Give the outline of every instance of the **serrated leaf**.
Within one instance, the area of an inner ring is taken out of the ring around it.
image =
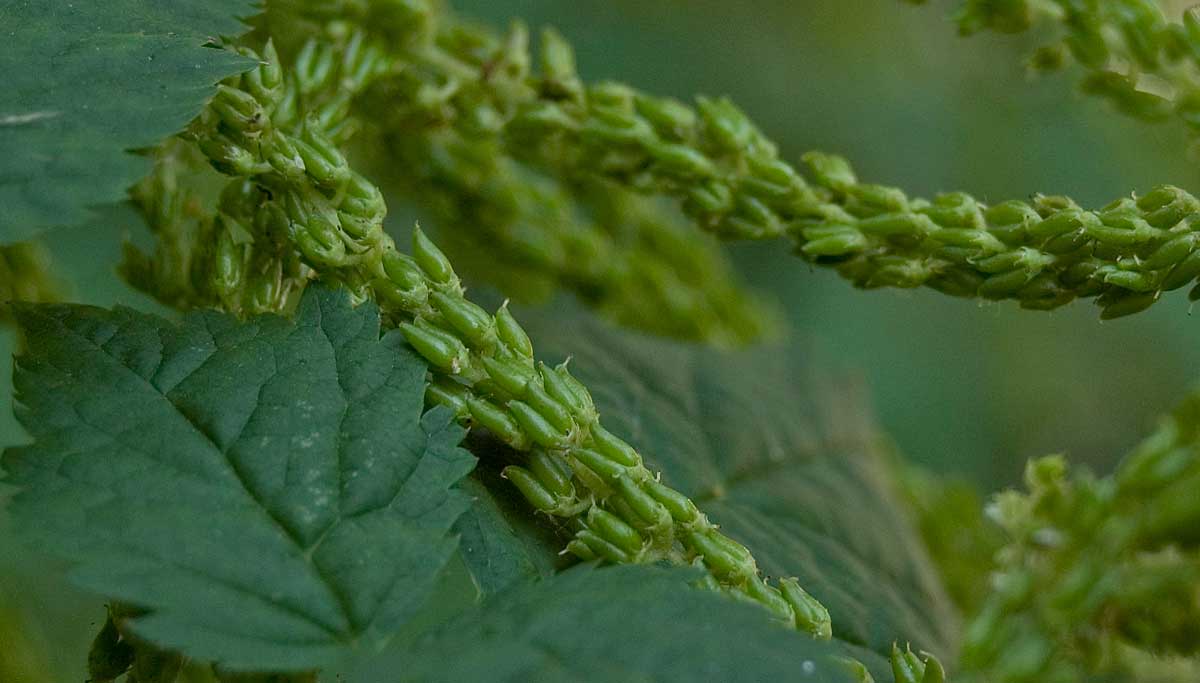
[[[572,357],[571,371],[591,389],[606,426],[638,448],[652,470],[661,469],[667,482],[690,495],[725,532],[751,549],[765,575],[794,576],[831,611],[836,638],[886,656],[894,641],[907,642],[950,660],[956,650],[959,619],[876,453],[880,439],[854,390],[803,364],[807,352],[800,347],[760,348],[733,355],[620,331],[586,316],[560,313],[521,315],[545,359]]]
[[[146,2],[139,0],[75,0],[71,2],[19,0],[0,6],[4,45],[0,50],[5,93],[0,105],[0,243],[28,239],[51,227],[82,223],[89,207],[122,199],[126,188],[149,170],[149,162],[125,151],[148,146],[177,131],[197,115],[221,79],[252,66],[249,61],[229,51],[203,47],[212,39],[246,30],[240,19],[258,11],[255,0],[210,0],[206,2]]]
[[[819,642],[766,620],[761,609],[687,584],[698,575],[690,570],[632,566],[599,569],[585,565],[535,583],[520,584],[450,623],[395,658],[396,667],[376,662],[363,668],[367,675],[348,680],[446,682],[472,681],[562,683],[600,683],[721,681],[727,683],[797,680],[815,683],[848,683],[851,679],[834,657],[858,654],[840,644]]]
[[[357,644],[369,649],[401,626],[420,607],[457,545],[449,530],[470,500],[452,487],[472,469],[475,458],[457,446],[464,433],[443,409],[421,415],[426,367],[394,331],[380,338],[378,310],[370,303],[352,309],[345,294],[314,286],[305,294],[294,321],[268,315],[243,322],[215,311],[191,314],[179,325],[121,307],[111,311],[74,304],[18,307],[29,348],[16,364],[18,416],[35,441],[3,454],[9,481],[21,488],[10,506],[15,522],[32,537],[80,563],[74,578],[96,592],[152,611],[134,624],[136,633],[154,642],[232,668],[266,670],[316,667]]]

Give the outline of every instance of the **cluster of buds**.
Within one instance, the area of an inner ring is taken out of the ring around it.
[[[859,287],[929,287],[956,296],[1015,300],[1025,308],[1050,309],[1080,298],[1094,298],[1107,320],[1147,308],[1165,292],[1192,284],[1191,300],[1199,299],[1200,252],[1195,224],[1200,218],[1200,202],[1183,190],[1168,186],[1088,212],[1066,197],[1043,197],[988,206],[963,193],[947,193],[931,200],[911,199],[896,188],[860,183],[844,159],[817,153],[806,155],[808,177],[779,157],[776,148],[742,112],[728,100],[699,98],[694,108],[676,100],[652,96],[618,83],[583,84],[576,74],[570,46],[552,30],[542,34],[541,75],[528,74],[531,61],[520,30],[508,42],[489,35],[458,43],[461,49],[424,63],[424,68],[460,90],[471,77],[489,84],[492,72],[477,68],[481,44],[505,45],[503,64],[512,66],[484,102],[489,130],[498,130],[511,156],[566,179],[601,178],[631,191],[675,197],[697,225],[727,240],[792,237],[802,258],[833,267]]]
[[[774,316],[737,282],[733,269],[713,238],[696,239],[689,221],[677,210],[610,183],[564,181],[516,163],[500,135],[518,104],[538,96],[529,83],[529,59],[526,29],[517,23],[505,38],[451,24],[443,39],[394,52],[406,67],[363,102],[364,109],[386,113],[385,139],[392,163],[404,167],[407,194],[429,211],[454,239],[446,243],[459,263],[469,263],[472,255],[489,263],[483,273],[528,299],[552,288],[575,290],[588,303],[624,325],[678,338],[700,340],[726,347],[738,346],[771,333]],[[562,74],[560,81],[579,84]],[[558,91],[573,91],[560,83]]]
[[[986,2],[975,0],[967,3],[957,18],[961,33],[970,34],[987,29],[1008,32],[1024,31],[1038,21],[1059,23],[1061,29],[1057,40],[1038,49],[1028,63],[1034,71],[1054,71],[1073,60],[1088,70],[1081,84],[1085,92],[1108,100],[1118,110],[1130,116],[1148,121],[1160,121],[1176,116],[1195,133],[1200,131],[1200,92],[1196,84],[1196,75],[1200,68],[1200,10],[1190,8],[1182,13],[1182,22],[1169,19],[1163,5],[1155,0],[1131,0],[1084,3],[1061,0],[1049,2]]]
[[[1200,482],[1200,395],[1193,395],[1124,461],[1113,476],[1099,479],[1084,475],[1069,476],[1064,460],[1056,455],[1031,462],[1026,472],[1027,494],[1012,492],[999,495],[990,512],[1010,536],[1010,543],[997,555],[1001,566],[989,597],[970,626],[964,646],[964,664],[988,680],[1003,683],[1077,681],[1097,673],[1129,676],[1137,664],[1126,655],[1141,652],[1194,656],[1200,623],[1200,560],[1197,549],[1200,508],[1193,493]]]
[[[536,509],[570,519],[576,531],[567,549],[582,559],[622,563],[666,561],[699,564],[708,570],[712,585],[760,603],[786,622],[817,637],[830,637],[829,613],[791,578],[772,586],[762,579],[751,552],[719,531],[687,496],[667,486],[643,464],[642,456],[626,442],[603,427],[588,390],[562,365],[552,367],[536,361],[529,338],[504,305],[493,315],[467,300],[447,257],[417,228],[411,258],[390,250],[380,260],[384,281],[372,280],[377,300],[396,319],[409,343],[430,363],[436,374],[428,395],[432,401],[450,406],[461,418],[486,429],[515,450],[532,452],[525,466],[509,466],[503,473]]]
[[[211,103],[181,137],[196,144],[193,149],[174,141],[161,150],[156,170],[134,193],[159,241],[154,259],[129,247],[123,269],[128,279],[180,307],[219,304],[231,312],[244,314],[287,309],[319,267],[322,276],[354,275],[361,261],[372,256],[386,236],[382,230],[386,207],[378,187],[351,170],[338,144],[357,130],[356,120],[349,116],[350,99],[391,68],[378,47],[367,43],[364,34],[337,23],[327,26],[324,39],[307,41],[299,50],[286,79],[273,43],[268,41],[260,54],[243,47],[239,52],[260,62],[257,68],[223,81]],[[197,208],[200,202],[176,176],[189,165],[195,148],[220,172],[231,177],[220,194],[215,212],[205,213]],[[351,279],[346,283],[360,289],[362,284]]]

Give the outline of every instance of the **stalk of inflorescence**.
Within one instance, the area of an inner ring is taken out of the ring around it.
[[[1177,187],[1161,186],[1145,194],[1119,199],[1097,210],[1085,210],[1065,196],[1043,196],[988,205],[958,191],[930,199],[911,198],[897,188],[861,183],[843,158],[815,152],[804,156],[804,172],[780,158],[776,147],[730,100],[699,98],[695,107],[608,81],[587,85],[577,77],[571,48],[555,31],[543,31],[539,75],[519,67],[533,63],[519,24],[503,39],[481,28],[446,21],[440,35],[409,48],[401,57],[456,89],[476,88],[492,117],[494,130],[513,157],[562,178],[599,178],[636,192],[676,198],[695,224],[725,239],[792,239],[799,257],[834,268],[859,288],[927,286],[953,296],[1015,301],[1027,309],[1053,309],[1078,298],[1094,298],[1106,320],[1144,310],[1168,291],[1191,286],[1190,299],[1200,299],[1200,201]]]

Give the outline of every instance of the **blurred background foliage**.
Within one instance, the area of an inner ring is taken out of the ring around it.
[[[814,148],[846,155],[864,180],[900,186],[914,196],[963,189],[989,202],[1035,194],[1068,194],[1088,208],[1165,182],[1200,191],[1195,161],[1180,127],[1134,122],[1077,93],[1073,71],[1031,79],[1022,66],[1040,35],[957,37],[949,17],[956,3],[942,1],[920,9],[892,0],[572,0],[455,0],[459,11],[501,25],[518,16],[534,27],[553,23],[576,45],[580,71],[589,80],[612,78],[667,96],[730,95],[774,139],[789,162]],[[795,333],[816,342],[822,364],[860,378],[868,389],[879,420],[905,457],[933,471],[965,478],[987,493],[1016,483],[1026,458],[1062,451],[1073,461],[1104,472],[1200,379],[1200,323],[1180,293],[1138,315],[1100,324],[1097,309],[1081,301],[1052,313],[1022,311],[1010,304],[978,304],[926,291],[855,291],[832,272],[815,272],[779,243],[730,246],[745,277],[767,296],[780,300]],[[0,522],[0,680],[34,664],[13,659],[16,634],[53,663],[52,680],[83,680],[82,655],[103,614],[100,601],[67,589],[58,564],[17,548],[4,519]],[[89,225],[57,232],[46,242],[72,300],[162,310],[120,282],[115,273],[122,236],[137,229],[137,216],[116,207]],[[6,445],[24,438],[10,414],[9,363],[1,363],[0,435]],[[399,230],[419,213],[394,205],[390,223]],[[17,341],[5,331],[0,352],[9,356]]]

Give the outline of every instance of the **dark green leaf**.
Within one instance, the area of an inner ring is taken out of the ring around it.
[[[456,446],[464,434],[441,409],[421,416],[426,366],[393,332],[380,339],[378,311],[370,303],[352,309],[345,294],[312,286],[301,303],[295,321],[269,316],[242,322],[215,312],[192,313],[179,325],[129,310],[60,305],[21,307],[17,312],[28,338],[28,351],[18,359],[15,378],[20,417],[35,443],[4,453],[10,482],[22,488],[11,504],[13,517],[33,538],[82,563],[75,578],[94,591],[151,610],[134,631],[152,642],[237,668],[292,669],[316,666],[355,644],[370,647],[400,627],[421,605],[457,544],[448,531],[470,501],[451,487],[471,470],[475,458]]]
[[[149,146],[180,129],[199,112],[220,79],[249,67],[250,62],[228,51],[203,47],[221,35],[242,33],[246,27],[238,20],[257,11],[254,0],[209,0],[205,2],[146,2],[139,0],[78,0],[72,1],[18,0],[0,5],[0,26],[4,27],[3,68],[4,92],[0,112],[0,243],[27,239],[50,227],[79,223],[86,218],[88,207],[121,199],[127,187],[150,169],[146,161],[126,153],[129,149]]]
[[[833,656],[855,654],[838,644],[819,642],[765,620],[761,608],[687,585],[697,575],[689,570],[633,566],[598,569],[586,565],[536,583],[520,585],[493,598],[476,611],[464,615],[396,659],[404,665],[393,668],[375,665],[367,680],[389,681],[454,682],[467,681],[563,683],[572,682],[607,683],[720,681],[724,683],[776,681],[838,682],[851,680]]]
[[[527,503],[516,495],[511,485],[500,477],[494,467],[481,467],[459,487],[472,498],[473,504],[455,524],[454,531],[460,535],[460,552],[480,595],[486,597],[517,583],[551,575],[563,560],[559,555],[563,545],[548,521],[533,516]],[[482,453],[473,445],[473,451],[486,461],[498,453]]]
[[[803,363],[807,354],[797,347],[763,348],[739,354],[728,354],[653,339],[613,329],[587,316],[522,316],[545,358],[572,356],[571,369],[592,391],[607,427],[640,449],[652,469],[662,469],[667,482],[692,496],[722,529],[751,549],[767,576],[794,576],[831,610],[835,638],[887,655],[894,640],[925,649],[949,660],[955,652],[959,619],[887,477],[877,450],[880,439],[852,387],[830,381]]]

